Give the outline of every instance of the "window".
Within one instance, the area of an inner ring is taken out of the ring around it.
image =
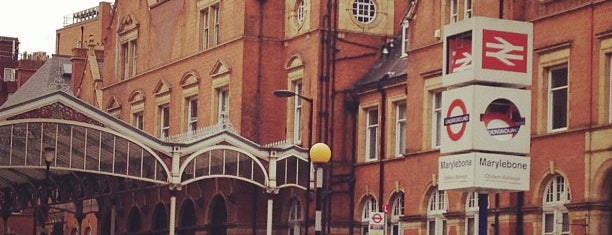
[[[464,19],[468,19],[472,17],[472,0],[465,0],[464,3]]]
[[[186,99],[187,107],[187,131],[191,133],[195,131],[197,129],[198,115],[198,99],[195,97],[190,97]]]
[[[607,73],[608,77],[608,86],[609,90],[608,97],[608,104],[609,108],[608,115],[609,122],[612,123],[612,54],[608,54],[607,59],[608,65],[608,69]]]
[[[218,114],[218,121],[221,121],[228,118],[229,116],[229,91],[227,87],[223,87],[225,88],[221,88],[217,89],[218,110],[217,112]]]
[[[297,96],[293,96],[294,104],[294,113],[293,120],[294,118],[293,129],[294,129],[293,133],[293,137],[294,143],[299,144],[302,142],[302,129],[303,131],[302,112],[303,108],[302,101],[303,103],[302,98],[301,98]],[[294,82],[293,91],[297,94],[302,95],[302,83],[300,82]]]
[[[404,194],[403,192],[399,192],[394,194],[391,205],[392,205],[391,210],[389,228],[389,234],[392,235],[399,235],[403,234],[401,229],[400,226],[400,216],[402,216],[404,212]]]
[[[362,206],[361,220],[362,228],[362,235],[367,235],[368,233],[368,229],[370,214],[372,212],[378,212],[378,208],[376,200],[371,196],[369,196],[364,199]]]
[[[302,24],[304,22],[305,18],[305,0],[297,0],[296,9],[296,15],[298,24]]]
[[[4,81],[8,82],[11,81],[15,81],[15,77],[16,69],[12,68],[4,68]]]
[[[143,130],[144,126],[144,118],[143,113],[141,110],[140,112],[136,112],[132,114],[132,122],[133,126],[137,128],[138,129]]]
[[[553,67],[548,69],[548,77],[549,75],[548,84],[548,130],[552,131],[559,130],[563,130],[567,128],[568,100],[568,68],[566,64],[562,66]]]
[[[444,214],[447,210],[447,204],[445,191],[435,189],[431,194],[429,198],[427,212],[427,235],[441,235],[446,234],[446,220]]]
[[[170,116],[169,110],[169,106],[167,105],[161,105],[163,106],[159,106],[159,118],[160,128],[159,137],[163,139],[169,137],[169,114]]]
[[[569,216],[567,208],[564,205],[570,201],[570,194],[568,186],[564,177],[560,175],[554,175],[548,182],[544,191],[543,200],[543,235],[564,234],[569,234]]]
[[[201,36],[200,45],[201,49],[207,49],[218,45],[219,39],[219,32],[220,28],[219,19],[219,4],[214,4],[201,8],[200,13],[200,26]]]
[[[476,192],[469,192],[466,200],[465,211],[466,216],[465,217],[465,234],[468,235],[477,235],[478,233],[478,215],[479,211],[478,202],[478,193]]]
[[[365,23],[365,24],[373,22],[376,16],[376,5],[373,0],[354,0],[352,6],[352,13],[355,18],[358,22]]]
[[[450,0],[449,5],[450,8],[449,9],[450,15],[449,20],[450,18],[450,23],[457,22],[458,20],[458,0]]]
[[[407,20],[403,20],[401,25],[402,27],[402,42],[401,47],[402,53],[401,57],[405,57],[409,54],[407,53],[408,49],[408,35],[409,21]]]
[[[436,92],[432,94],[432,147],[436,148],[440,146],[441,136],[441,123],[442,117],[441,106],[442,92]]]
[[[289,228],[288,234],[291,235],[297,235],[301,234],[302,212],[302,207],[299,200],[298,200],[294,198],[290,201],[289,212],[289,216],[288,220]]]
[[[397,102],[395,105],[395,156],[401,156],[405,152],[406,146],[406,102]]]
[[[378,128],[379,124],[378,115],[378,108],[371,108],[366,111],[366,121],[367,125],[366,128],[365,149],[366,157],[366,161],[376,160],[378,156]]]
[[[128,79],[136,74],[136,72],[137,44],[136,39],[132,39],[121,43],[121,49],[120,53],[121,57],[120,66],[121,71],[120,75],[122,80]]]

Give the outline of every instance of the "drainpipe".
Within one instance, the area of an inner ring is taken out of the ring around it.
[[[385,138],[386,130],[385,132],[386,114],[386,105],[387,97],[386,92],[383,88],[381,82],[386,78],[388,78],[388,75],[384,75],[377,83],[377,90],[381,96],[381,107],[379,116],[381,117],[379,126],[381,131],[380,130],[380,134],[379,165],[379,194],[378,196],[380,201],[379,205],[383,206],[384,186],[385,173],[384,160],[386,152],[385,150],[386,144]]]
[[[263,24],[264,16],[264,5],[267,0],[259,0],[259,14],[257,42],[258,43],[257,52],[257,77],[255,97],[255,119],[254,123],[255,129],[255,135],[254,137],[256,142],[259,143],[261,134],[260,127],[259,123],[261,123],[261,112],[258,110],[261,110],[261,101],[262,73],[263,45],[263,32],[264,22]]]

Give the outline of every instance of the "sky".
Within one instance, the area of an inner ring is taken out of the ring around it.
[[[50,57],[55,51],[55,40],[56,30],[63,27],[64,16],[71,15],[76,12],[98,6],[101,1],[113,3],[115,0],[0,0],[0,8],[2,12],[0,15],[0,36],[19,38],[19,50],[20,54],[27,51],[29,53],[40,51],[45,51]]]

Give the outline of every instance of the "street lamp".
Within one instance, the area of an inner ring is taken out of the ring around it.
[[[306,146],[310,146],[312,143],[312,132],[313,128],[312,123],[313,109],[314,109],[313,104],[313,99],[308,97],[306,97],[298,93],[288,90],[275,90],[273,93],[274,96],[279,97],[291,97],[295,96],[304,100],[309,104],[310,108],[308,118],[308,127],[309,125],[308,134],[308,142]]]
[[[331,151],[328,145],[321,143],[315,143],[310,149],[310,158],[316,169],[316,202],[315,225],[315,235],[322,235],[322,225],[322,211],[321,213],[322,201],[321,195],[323,188],[323,184],[324,170],[323,165],[329,162],[331,158]]]
[[[312,121],[314,107],[313,106],[313,99],[302,95],[298,93],[288,90],[275,90],[273,93],[274,96],[287,98],[292,97],[297,97],[304,100],[309,104],[308,125],[308,141],[306,146],[311,146],[312,142],[313,120]],[[311,191],[309,183],[306,193],[306,206],[308,212],[309,208],[310,202],[310,197],[309,192]],[[308,234],[308,228],[309,226],[307,218],[305,224],[305,229],[306,229],[305,233]],[[309,157],[308,162],[309,167],[312,161]],[[310,178],[310,173],[309,176]]]
[[[41,209],[42,209],[41,213],[43,213],[43,221],[41,221],[41,225],[44,230],[44,225],[46,218],[47,220],[49,210],[48,203],[49,198],[50,194],[50,182],[49,177],[50,171],[50,167],[55,158],[55,149],[51,147],[45,147],[43,150],[43,155],[46,166],[45,171],[44,193],[43,196],[41,204]],[[34,224],[36,224],[36,221],[34,221]]]

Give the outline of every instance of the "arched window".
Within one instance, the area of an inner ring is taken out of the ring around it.
[[[448,205],[445,191],[434,189],[429,198],[427,212],[427,225],[428,235],[441,235],[446,234],[446,219],[444,215],[447,211]]]
[[[547,235],[558,234],[570,234],[569,225],[569,217],[568,210],[565,206],[570,200],[570,194],[568,185],[565,178],[563,176],[556,174],[547,183],[544,191],[542,208],[543,210],[543,234]]]
[[[289,205],[289,210],[288,227],[289,225],[288,234],[291,235],[296,235],[301,234],[301,228],[303,221],[303,213],[302,206],[300,202],[297,198],[294,198],[290,200]]]
[[[401,229],[400,228],[400,218],[404,213],[404,193],[402,192],[398,192],[393,195],[391,203],[391,211],[389,221],[389,234],[392,235],[399,235],[403,234]]]
[[[161,203],[157,203],[154,210],[152,215],[153,215],[151,222],[152,222],[151,230],[151,234],[157,234],[162,235],[167,233],[168,218],[167,215],[165,206]]]
[[[370,215],[371,212],[378,212],[378,208],[376,200],[371,196],[367,196],[367,197],[363,199],[362,208],[361,218],[362,230],[362,235],[367,235],[368,233],[368,227]]]
[[[182,204],[180,214],[180,225],[179,229],[181,230],[180,234],[187,235],[194,235],[195,233],[194,228],[193,228],[196,223],[196,215],[194,207],[193,201],[189,199],[186,199]]]
[[[479,211],[478,202],[478,193],[476,192],[469,192],[466,198],[465,211],[466,216],[465,219],[465,234],[468,235],[474,235],[478,234],[478,215]]]

